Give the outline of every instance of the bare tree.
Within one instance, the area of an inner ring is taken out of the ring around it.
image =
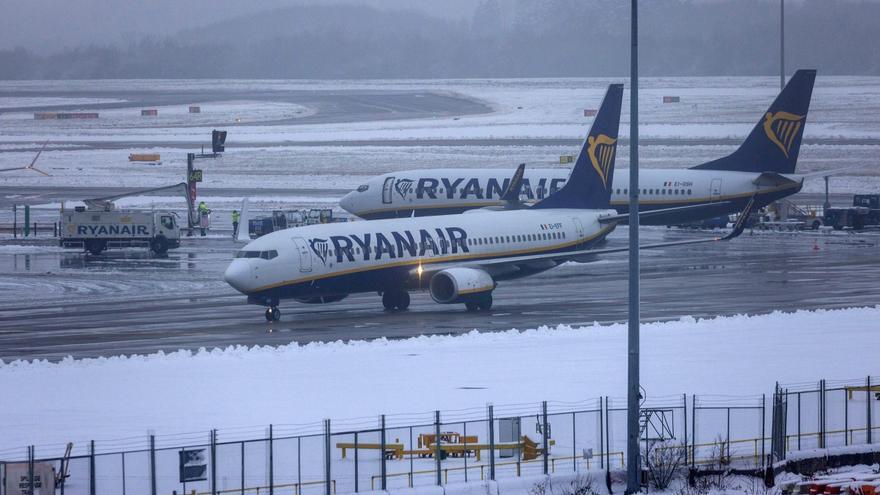
[[[643,454],[650,481],[654,487],[661,490],[665,490],[675,478],[679,476],[682,468],[685,465],[687,456],[687,448],[682,444],[668,441],[666,442],[657,442],[650,446]]]

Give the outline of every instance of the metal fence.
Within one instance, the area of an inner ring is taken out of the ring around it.
[[[580,403],[546,402],[406,415],[395,415],[299,425],[272,425],[256,433],[253,428],[216,430],[188,435],[150,435],[144,438],[94,442],[75,446],[64,467],[61,446],[29,447],[18,452],[0,452],[0,471],[5,479],[10,472],[18,473],[17,484],[27,490],[39,465],[46,463],[70,474],[58,489],[61,494],[261,494],[320,495],[425,486],[542,474],[625,467],[626,419],[625,399],[602,397]],[[719,454],[733,464],[764,467],[770,456],[772,435],[779,436],[786,452],[817,447],[871,443],[880,433],[880,380],[869,377],[861,380],[789,385],[768,396],[736,397],[682,395],[649,399],[641,407],[640,437],[645,448],[667,445],[686,446],[687,461],[692,467],[718,460]],[[1,483],[0,495],[7,495],[7,483]],[[777,412],[784,421],[772,421]]]

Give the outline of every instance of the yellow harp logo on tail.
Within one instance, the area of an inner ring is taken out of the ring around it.
[[[789,157],[789,152],[796,137],[802,125],[802,122],[805,116],[800,116],[782,111],[774,113],[770,112],[766,112],[763,128],[770,141],[777,145],[787,158]]]
[[[607,181],[608,173],[614,162],[615,146],[616,140],[602,133],[598,137],[588,136],[588,155],[593,166],[603,181],[603,185],[607,188]]]

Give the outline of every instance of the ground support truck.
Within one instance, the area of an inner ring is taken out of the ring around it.
[[[180,231],[176,213],[167,211],[115,210],[91,209],[77,206],[74,210],[62,210],[60,225],[60,246],[67,248],[80,248],[94,255],[98,255],[108,248],[135,247],[146,247],[158,254],[164,254],[168,250],[180,247]]]

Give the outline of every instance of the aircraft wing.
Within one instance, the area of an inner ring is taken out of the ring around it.
[[[874,165],[861,164],[848,167],[844,167],[826,171],[822,171],[812,172],[804,174],[798,174],[796,175],[804,179],[829,176],[840,174],[845,172],[854,170],[863,169]]]
[[[456,267],[464,267],[484,269],[490,273],[503,271],[520,266],[527,266],[531,264],[539,264],[543,261],[563,261],[578,257],[602,255],[629,251],[629,246],[625,247],[600,249],[586,249],[577,251],[559,252],[521,256],[500,257],[498,258],[458,262],[443,262],[433,263],[428,261],[411,270],[411,275],[415,277],[421,277],[427,274],[432,274],[445,269]],[[732,231],[725,236],[640,245],[638,249],[643,250],[732,240],[742,234],[745,229],[745,224],[753,209],[755,200],[754,195],[739,216]]]
[[[721,205],[727,205],[731,203],[728,201],[718,201],[720,202],[706,203],[695,205],[668,208],[643,211],[639,211],[639,218],[643,218],[677,212],[705,209],[705,208],[714,207]],[[614,223],[625,222],[629,220],[629,213],[624,214],[610,215],[601,217],[597,220],[601,223]]]

